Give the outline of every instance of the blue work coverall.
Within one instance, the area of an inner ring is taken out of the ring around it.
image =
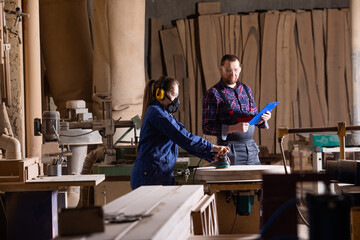
[[[213,144],[200,137],[188,132],[183,125],[178,121],[163,107],[159,101],[155,100],[148,108],[145,114],[140,134],[140,140],[138,146],[137,158],[132,169],[131,178],[131,188],[135,189],[143,185],[171,185],[175,184],[173,172],[178,154],[178,145],[191,154],[208,161],[212,162],[215,154],[212,150]]]

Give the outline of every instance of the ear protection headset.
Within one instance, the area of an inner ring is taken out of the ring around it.
[[[163,87],[164,87],[165,81],[168,78],[165,76],[162,81],[160,87],[156,89],[156,93],[155,95],[156,99],[160,101],[164,100],[166,92]]]

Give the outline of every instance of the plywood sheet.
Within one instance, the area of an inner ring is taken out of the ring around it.
[[[260,108],[264,106],[268,103],[276,101],[276,58],[275,60],[276,52],[276,37],[277,27],[279,19],[279,12],[269,12],[261,14],[264,15],[264,21],[263,40],[261,60],[261,77],[260,100],[258,107]],[[272,113],[272,119],[268,122],[269,126],[269,129],[260,131],[260,145],[268,147],[269,152],[275,152],[275,134],[276,109]]]
[[[199,40],[202,66],[204,73],[205,84],[205,88],[208,89],[213,86],[217,82],[218,82],[220,78],[220,74],[218,69],[217,43],[218,45],[215,30],[215,28],[209,15],[198,16],[199,32]]]
[[[167,76],[175,78],[175,71],[174,56],[177,55],[182,55],[183,57],[183,52],[178,32],[176,27],[172,27],[174,28],[171,28],[160,31],[160,34],[163,51],[164,59],[165,60],[166,72]]]
[[[315,62],[314,43],[312,32],[313,32],[311,18],[311,14],[310,10],[305,12],[297,12],[297,18],[298,40],[300,54],[300,58],[304,72],[304,78],[308,93],[310,106],[309,104],[308,109],[309,111],[300,113],[301,115],[309,112],[311,122],[309,126],[314,127],[325,126],[325,120],[321,110],[320,99],[316,86]]]
[[[195,45],[195,32],[194,21],[195,20],[191,19],[189,20],[185,20],[186,42],[186,51],[187,51],[186,55],[186,59],[188,78],[188,85],[185,89],[189,89],[189,108],[190,128],[187,129],[191,132],[194,132],[196,128],[196,100],[197,102],[195,90],[196,90],[195,74],[195,70],[194,66],[195,56],[193,56],[194,52],[193,50]]]
[[[258,13],[253,13],[248,15],[242,15],[241,23],[242,25],[243,53],[241,60],[243,65],[241,75],[241,81],[249,85],[252,91],[255,98],[255,102],[258,103],[260,94],[260,83],[259,79],[260,67],[260,34],[258,17]]]
[[[342,12],[343,10],[344,16],[344,22],[345,24],[344,29],[344,33],[345,61],[345,72],[346,86],[346,90],[348,106],[349,118],[349,122],[346,124],[352,124],[353,97],[352,82],[353,82],[352,75],[352,62],[351,55],[352,57],[351,48],[351,19],[350,10],[348,9],[341,9]]]
[[[326,70],[327,68],[327,89],[329,117],[329,125],[336,125],[338,121],[344,121],[349,123],[349,116],[345,80],[345,56],[344,29],[345,25],[344,20],[344,12],[336,9],[328,9],[327,49]]]
[[[324,34],[324,29],[323,16],[327,12],[323,10],[312,10],[312,21],[314,45],[315,63],[315,78],[316,88],[319,99],[320,108],[322,116],[324,122],[324,126],[327,126],[328,122],[328,109],[326,96],[325,73],[325,60],[324,62],[325,57]]]
[[[163,74],[163,68],[161,48],[160,36],[160,32],[162,29],[162,20],[158,18],[151,18],[150,21],[150,50],[149,56],[150,54],[149,61],[150,59],[149,65],[150,71],[150,79],[159,79]]]
[[[287,12],[281,12],[278,24],[277,34],[276,51],[276,81],[277,91],[276,95],[277,99],[281,103],[277,106],[276,113],[276,130],[278,127],[291,126],[291,101],[289,101],[291,92],[291,80],[290,57],[290,35],[295,23],[295,15]],[[287,146],[288,139],[286,138],[284,141],[284,145]],[[278,153],[279,148],[277,148]]]
[[[221,2],[198,2],[197,5],[197,11],[199,15],[212,14],[221,13]]]

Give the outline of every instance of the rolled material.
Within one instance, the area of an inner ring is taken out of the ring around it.
[[[121,111],[142,104],[143,90],[145,86],[145,68],[144,64],[145,48],[145,0],[125,0],[121,1],[115,0],[95,0],[93,18],[94,60],[93,83],[96,93],[110,93],[112,97],[112,109],[115,111]],[[99,110],[100,106],[96,103],[96,107],[93,111],[100,118]],[[135,115],[123,117],[128,120]]]
[[[65,116],[66,106],[66,101],[80,99],[86,101],[89,108],[92,106],[92,65],[93,57],[90,28],[87,10],[87,0],[60,1],[56,0],[42,0],[40,3],[40,13],[41,35],[42,51],[46,69],[46,75],[48,80],[50,92],[61,116]]]

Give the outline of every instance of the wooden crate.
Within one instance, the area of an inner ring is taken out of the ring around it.
[[[37,158],[28,158],[24,159],[6,159],[0,160],[0,182],[24,182],[32,178],[39,176],[40,170],[40,160]]]

